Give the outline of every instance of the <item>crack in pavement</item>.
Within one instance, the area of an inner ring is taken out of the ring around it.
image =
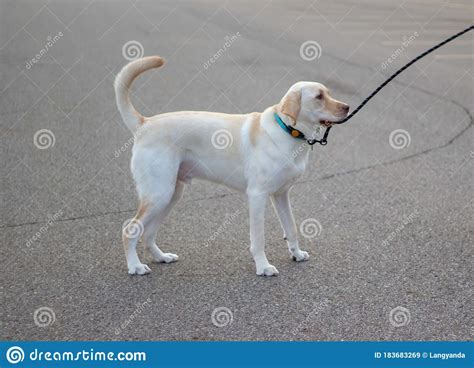
[[[110,215],[137,211],[135,207],[130,209],[119,210],[113,211],[101,212],[92,214],[82,215],[75,216],[67,218],[60,218],[54,221],[54,223],[63,222],[74,221],[76,220],[93,218]],[[193,199],[182,202],[185,203],[192,203],[211,199],[222,198],[230,196],[236,196],[241,194],[239,193],[227,193],[218,195],[201,198]],[[24,226],[33,225],[44,224],[48,222],[47,220],[37,220],[39,221],[24,222],[26,223],[10,224],[0,226],[0,229],[12,228]]]

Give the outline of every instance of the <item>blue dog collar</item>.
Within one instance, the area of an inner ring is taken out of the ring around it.
[[[327,127],[323,137],[321,140],[313,139],[307,139],[304,134],[300,131],[284,123],[278,114],[275,111],[274,116],[276,121],[282,129],[292,136],[292,137],[305,140],[312,147],[315,143],[319,143],[323,146],[327,144],[327,139],[331,126]]]
[[[303,133],[300,131],[291,127],[283,122],[279,115],[275,112],[274,115],[276,121],[282,129],[295,138],[306,140],[306,139]]]

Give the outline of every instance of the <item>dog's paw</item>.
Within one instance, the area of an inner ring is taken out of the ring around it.
[[[277,276],[279,273],[275,266],[269,265],[264,268],[260,270],[257,270],[257,275],[260,276]]]
[[[309,259],[309,255],[308,252],[299,250],[301,251],[297,252],[294,252],[292,256],[292,259],[297,262],[300,262],[305,261]]]
[[[131,275],[143,275],[147,274],[151,272],[151,270],[146,264],[138,263],[139,264],[129,265],[128,269],[128,273]]]
[[[158,263],[170,263],[175,262],[179,259],[178,255],[171,253],[165,253],[161,255],[156,257],[155,258]]]

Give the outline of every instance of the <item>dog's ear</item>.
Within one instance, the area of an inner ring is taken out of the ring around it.
[[[289,117],[292,121],[292,125],[296,125],[297,118],[300,112],[301,104],[301,91],[297,90],[298,91],[291,91],[286,94],[278,105],[278,109],[280,113],[285,115]]]

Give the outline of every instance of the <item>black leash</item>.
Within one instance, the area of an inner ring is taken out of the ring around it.
[[[339,122],[334,124],[341,124],[347,121],[353,117],[358,112],[383,88],[397,76],[406,69],[420,59],[449,42],[468,32],[474,28],[472,25],[465,29],[432,47],[415,58],[399,69],[394,73],[387,79],[376,89],[366,98],[363,101],[354,111],[345,118]],[[321,140],[307,140],[308,145],[314,145],[315,143],[319,143],[323,146],[327,144],[327,138],[331,127],[327,127],[323,137]]]

